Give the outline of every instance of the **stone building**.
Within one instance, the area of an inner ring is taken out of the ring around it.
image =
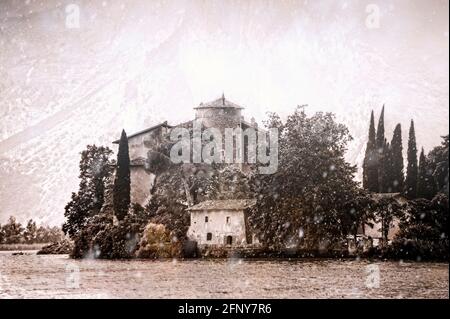
[[[248,224],[247,209],[255,204],[255,200],[208,200],[193,206],[188,209],[191,219],[191,223],[187,234],[190,239],[197,242],[198,246],[210,245],[241,246],[245,246],[257,243],[257,240],[250,230]]]
[[[223,94],[222,97],[207,103],[202,103],[194,108],[195,112],[195,119],[187,122],[175,125],[169,125],[167,121],[130,135],[128,136],[130,163],[131,193],[131,202],[145,206],[148,202],[150,198],[150,192],[154,179],[154,175],[149,172],[145,168],[147,156],[148,152],[155,148],[170,134],[171,130],[177,127],[192,127],[194,120],[196,120],[202,124],[203,128],[217,128],[222,132],[227,128],[240,128],[244,130],[251,127],[257,129],[257,125],[252,117],[251,122],[246,122],[242,114],[243,107],[227,100]],[[118,144],[119,140],[112,142]]]

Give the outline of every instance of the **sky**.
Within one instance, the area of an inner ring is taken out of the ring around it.
[[[192,119],[194,107],[222,95],[245,108],[244,115],[248,121],[252,116],[261,123],[267,111],[279,113],[284,118],[299,105],[307,104],[306,112],[329,111],[336,114],[337,120],[347,125],[354,139],[347,153],[347,160],[360,166],[363,157],[371,109],[378,116],[384,103],[386,135],[389,141],[396,123],[402,123],[405,148],[409,122],[414,119],[418,145],[428,151],[440,142],[440,135],[448,134],[449,98],[449,70],[448,0],[335,1],[142,1],[60,1],[4,0],[0,2],[0,179],[0,223],[11,214],[27,217],[34,216],[49,224],[62,222],[64,205],[77,186],[79,152],[89,143],[108,145],[119,136],[123,127],[130,134],[165,120],[172,124]]]

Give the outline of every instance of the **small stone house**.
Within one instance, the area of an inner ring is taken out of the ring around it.
[[[187,234],[190,240],[196,241],[199,246],[213,245],[229,247],[240,247],[257,244],[257,239],[248,227],[248,209],[255,204],[256,200],[246,199],[244,200],[210,200],[202,202],[189,208],[190,216],[190,226]]]

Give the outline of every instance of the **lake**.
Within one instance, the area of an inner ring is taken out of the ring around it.
[[[449,263],[395,262],[370,262],[366,260],[245,260],[241,259],[145,260],[117,261],[101,260],[72,260],[66,255],[37,255],[33,252],[24,252],[24,255],[15,255],[11,252],[1,251],[0,256],[0,298],[449,298]]]

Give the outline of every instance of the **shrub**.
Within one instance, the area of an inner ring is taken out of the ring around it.
[[[182,253],[182,247],[181,243],[177,240],[173,240],[174,237],[172,233],[168,231],[164,225],[160,224],[149,223],[145,228],[140,242],[138,251],[136,252],[136,256],[140,258],[165,258],[180,257]]]

